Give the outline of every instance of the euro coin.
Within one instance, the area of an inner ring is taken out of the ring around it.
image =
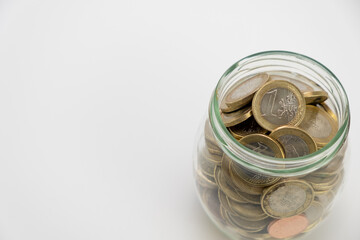
[[[251,134],[239,140],[239,142],[245,146],[246,147],[254,151],[262,154],[268,156],[279,158],[284,158],[284,153],[282,148],[279,143],[270,137],[262,134]]]
[[[252,111],[251,106],[249,106],[244,108],[243,108],[231,113],[222,113],[221,115],[223,122],[226,127],[229,127],[234,126],[243,122],[252,116]]]
[[[306,104],[318,104],[323,102],[327,100],[328,99],[328,95],[327,92],[323,91],[315,91],[311,92],[305,92],[303,93],[305,100]]]
[[[241,123],[236,125],[229,128],[230,133],[232,134],[234,138],[238,139],[238,140],[248,135],[253,134],[263,134],[267,133],[267,130],[263,128],[258,124],[254,118],[255,117],[250,117],[250,118]]]

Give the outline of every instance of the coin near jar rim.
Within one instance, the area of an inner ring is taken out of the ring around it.
[[[279,80],[283,80],[288,81],[292,83],[302,92],[309,92],[314,91],[314,88],[309,85],[308,84],[304,82],[293,78],[294,77],[289,77],[277,75],[270,75],[270,80],[275,80],[273,81]]]
[[[306,105],[306,112],[305,117],[299,127],[307,132],[313,138],[316,143],[318,147],[322,147],[329,143],[336,134],[338,129],[335,120],[326,112],[318,107],[310,105]]]
[[[246,147],[256,152],[269,156],[279,158],[284,158],[284,153],[282,148],[279,143],[270,137],[262,134],[253,134],[246,136],[238,141]]]
[[[220,105],[221,111],[225,113],[234,111],[243,107],[249,103],[250,103],[256,91],[264,84],[268,81],[269,77],[267,73],[261,73],[243,81],[239,84],[232,88],[229,92],[225,97],[222,104]]]
[[[308,220],[309,221],[309,225],[306,229],[306,231],[308,231],[310,230],[320,221],[324,211],[324,208],[320,202],[314,201],[313,202],[309,208],[304,212],[304,214]]]
[[[221,115],[224,125],[227,127],[235,126],[236,125],[243,122],[252,116],[252,111],[251,106],[249,106],[244,108],[243,108],[231,113],[221,113]]]
[[[295,236],[299,234],[306,229],[309,223],[307,219],[304,215],[299,215],[291,217],[282,219],[275,220],[269,224],[268,229],[269,234],[273,237],[276,238],[280,239],[289,238]]]
[[[303,93],[305,100],[306,104],[318,104],[323,102],[327,100],[328,98],[328,93],[324,91],[314,91],[312,92],[305,92]]]
[[[253,116],[241,123],[231,127],[228,129],[233,136],[237,139],[241,139],[241,138],[251,134],[255,134],[257,133],[264,134],[268,131],[267,130],[261,127],[256,121]]]
[[[334,120],[336,123],[337,126],[338,124],[338,120],[337,116],[326,103],[321,103],[318,105],[316,105],[326,111]]]
[[[252,102],[252,109],[255,120],[264,128],[271,131],[283,125],[289,125],[296,126],[300,124],[305,115],[305,100],[299,89],[293,84],[287,81],[278,80],[280,81],[271,81],[267,83],[256,92]]]
[[[314,152],[317,150],[316,144],[309,134],[308,134],[303,130],[297,127],[291,126],[283,126],[274,130],[269,136],[278,141],[282,146],[284,150],[285,154],[285,158],[295,158],[305,156]]]
[[[303,212],[310,206],[313,201],[315,195],[314,190],[311,185],[304,181],[298,180],[285,180],[285,181],[277,183],[271,186],[264,191],[261,198],[261,205],[265,213],[270,216],[274,218],[285,218],[297,215]]]

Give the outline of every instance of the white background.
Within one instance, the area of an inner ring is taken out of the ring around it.
[[[360,2],[356,0],[320,0],[316,1],[296,0],[209,1],[121,0],[64,0],[58,1],[24,0],[0,0],[0,240],[126,239],[223,240],[227,239],[208,219],[197,200],[192,173],[192,153],[195,134],[201,119],[205,113],[211,93],[223,72],[236,61],[250,54],[265,50],[286,50],[298,52],[315,58],[331,69],[342,82],[349,95],[352,113],[351,140],[351,160],[345,188],[330,217],[322,226],[306,239],[349,240],[360,240],[359,216],[360,212],[359,110],[360,42]]]

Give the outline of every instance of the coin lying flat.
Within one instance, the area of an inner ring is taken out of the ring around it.
[[[256,121],[253,117],[251,117],[245,121],[241,123],[231,127],[228,129],[233,136],[238,140],[248,135],[253,134],[259,133],[260,134],[264,134],[268,131],[267,130],[261,127]]]
[[[311,185],[304,181],[296,180],[289,180],[280,182],[273,185],[266,189],[262,195],[261,201],[261,205],[264,211],[268,215],[274,218],[285,218],[297,215],[303,212],[310,206],[313,201],[314,197],[314,191]]]
[[[225,174],[221,171],[219,171],[216,177],[219,188],[231,199],[237,202],[243,203],[247,203],[248,201],[237,192],[234,187],[230,184],[229,183],[224,175]]]
[[[310,225],[306,228],[306,232],[310,230],[319,223],[324,212],[324,208],[320,202],[314,201],[313,202],[309,208],[304,212],[304,214],[308,220],[309,224]]]
[[[264,84],[268,81],[269,77],[266,73],[262,73],[254,76],[242,82],[236,86],[232,88],[226,96],[221,105],[221,111],[225,113],[231,112],[241,108],[250,103],[256,91]]]
[[[336,135],[337,131],[337,125],[335,121],[328,113],[321,109],[315,106],[307,105],[306,110],[305,118],[299,126],[299,128],[305,130],[308,134],[312,136],[318,147],[322,147],[326,145]]]
[[[284,150],[285,154],[285,158],[293,158],[305,156],[314,152],[317,150],[316,144],[309,134],[297,127],[289,126],[283,126],[274,130],[269,136],[278,141],[282,146]]]
[[[226,127],[229,127],[234,126],[243,122],[252,116],[252,111],[251,106],[249,106],[244,108],[243,108],[231,113],[222,113],[221,115],[223,122]]]
[[[318,104],[323,102],[327,100],[328,99],[328,95],[327,92],[323,91],[315,91],[311,92],[305,92],[303,93],[305,100],[306,104]]]
[[[248,232],[258,232],[265,228],[268,224],[269,222],[269,218],[257,221],[249,221],[240,217],[239,217],[230,213],[226,213],[228,214],[228,218],[232,224],[234,226],[247,231]]]
[[[240,203],[230,200],[229,199],[229,204],[232,210],[231,212],[236,213],[234,214],[240,217],[241,217],[250,221],[257,221],[262,220],[268,218],[268,216],[263,212],[262,208],[258,205],[251,204],[247,203]]]
[[[269,156],[279,158],[284,158],[284,153],[282,148],[279,143],[278,144],[275,140],[268,136],[261,134],[253,134],[246,136],[238,141],[246,147],[256,152]]]
[[[309,223],[307,218],[303,215],[299,215],[291,217],[282,219],[275,220],[269,224],[268,229],[269,234],[273,237],[276,238],[280,239],[289,238],[295,236],[299,234],[306,229]]]
[[[256,121],[264,128],[270,131],[274,130],[274,129],[283,125],[289,125],[296,126],[300,124],[305,115],[305,100],[299,89],[293,84],[287,81],[270,81],[258,90],[253,99],[252,104],[253,115]]]

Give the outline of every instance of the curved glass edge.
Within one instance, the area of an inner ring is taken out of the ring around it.
[[[305,174],[312,171],[314,167],[319,166],[319,168],[324,165],[333,158],[343,145],[348,136],[350,124],[350,110],[348,98],[345,90],[335,74],[322,64],[310,57],[289,51],[275,50],[273,51],[266,51],[253,54],[241,59],[228,68],[221,77],[213,92],[209,106],[209,119],[213,130],[220,128],[233,143],[250,157],[253,158],[258,158],[263,160],[270,164],[284,164],[284,160],[280,160],[277,158],[266,156],[249,149],[239,143],[230,133],[222,122],[218,104],[217,93],[221,83],[221,80],[228,76],[235,69],[247,61],[259,56],[276,55],[281,55],[295,57],[316,65],[321,68],[331,76],[336,82],[344,96],[344,104],[346,107],[344,111],[344,120],[333,139],[325,146],[321,149],[311,154],[301,157],[291,159],[292,164],[300,164],[303,166],[286,169],[274,169],[261,167],[243,160],[226,147],[227,143],[219,133],[217,130],[213,132],[223,151],[235,161],[253,170],[266,174],[276,174],[279,176],[292,176]],[[327,152],[330,153],[314,162],[308,161],[318,156]],[[335,149],[330,150],[332,147],[333,149],[336,142]]]

